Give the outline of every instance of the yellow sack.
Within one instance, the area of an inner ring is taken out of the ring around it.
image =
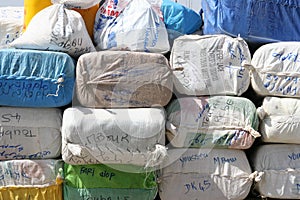
[[[60,184],[56,185],[52,185],[52,186],[37,188],[39,187],[1,187],[0,190],[0,200],[23,200],[27,199],[34,200],[63,200],[62,185],[63,184]]]
[[[26,29],[26,28],[34,15],[43,9],[51,5],[52,5],[51,0],[24,0],[24,18],[23,33]]]

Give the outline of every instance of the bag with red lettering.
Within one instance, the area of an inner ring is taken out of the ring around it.
[[[271,96],[294,97],[300,97],[300,56],[299,58],[300,51],[300,47],[299,49],[300,42],[280,42],[263,45],[257,50],[255,52],[252,59],[251,64],[253,67],[252,72],[251,83],[254,90],[257,93],[262,96]]]
[[[169,44],[167,31],[164,23],[161,18],[161,13],[157,11],[157,7],[153,1],[143,0],[136,1],[130,0],[106,0],[104,4],[99,9],[96,16],[94,31],[94,40],[97,50],[105,50],[109,49],[114,50],[122,50],[139,51],[161,53],[165,53],[169,51]]]
[[[158,176],[159,188],[159,195],[161,200],[171,200],[169,199],[184,200],[199,199],[204,200],[223,199],[238,200],[245,199],[250,191],[253,180],[255,176],[252,172],[247,158],[245,152],[241,150],[217,149],[194,149],[173,149],[168,151],[168,158],[161,169],[159,178]]]
[[[59,51],[67,53],[72,57],[77,58],[82,54],[90,52],[95,51],[95,48],[89,35],[86,28],[85,23],[83,19],[79,13],[73,10],[67,9],[64,4],[55,4],[42,10],[35,15],[30,22],[25,32],[17,39],[11,43],[11,47],[26,49],[48,50],[53,51]]]

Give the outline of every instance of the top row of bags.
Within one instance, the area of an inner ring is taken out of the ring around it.
[[[107,0],[99,6],[100,0],[81,1],[67,0],[45,0],[41,5],[40,11],[36,13],[32,13],[33,16],[29,21],[26,13],[30,10],[26,4],[30,3],[25,1],[25,23],[23,34],[10,44],[10,47],[40,50],[48,50],[65,52],[77,59],[80,55],[94,51],[109,50],[124,50],[148,52],[161,53],[167,53],[170,49],[169,38],[174,37],[171,34],[179,35],[192,33],[200,29],[202,23],[202,19],[200,15],[194,11],[170,0],[142,0],[138,1],[128,0],[117,1],[111,0]],[[187,19],[194,21],[187,26]]]
[[[0,104],[10,106],[32,106],[55,107],[67,105],[73,100],[73,89],[75,89],[75,96],[81,105],[89,107],[109,107],[113,105],[120,107],[149,107],[157,105],[164,106],[168,104],[173,94],[178,95],[198,96],[217,95],[229,95],[240,96],[247,90],[251,82],[252,86],[257,93],[264,96],[300,97],[299,88],[299,75],[300,61],[298,57],[300,51],[299,42],[286,42],[274,43],[261,46],[254,54],[252,59],[246,42],[240,38],[234,38],[224,35],[186,35],[175,39],[169,62],[164,55],[152,53],[123,51],[103,51],[90,53],[80,56],[76,63],[65,53],[45,51],[13,49],[0,49],[0,69],[2,73],[0,77]]]

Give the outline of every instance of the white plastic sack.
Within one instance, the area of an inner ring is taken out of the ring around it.
[[[252,59],[251,64],[253,66],[251,82],[253,88],[259,95],[268,96],[266,95],[272,96],[295,97],[300,97],[300,80],[300,59],[298,56],[300,53],[300,42],[280,42],[263,45],[257,50],[255,52]]]
[[[23,18],[24,8],[22,7],[0,7],[0,46],[6,45],[12,42],[16,39],[21,36],[23,27]]]
[[[204,36],[196,35],[185,35],[179,37],[175,40],[171,51],[170,64],[174,70],[175,82],[175,87],[179,93],[189,95],[237,95],[239,96],[245,92],[248,88],[250,83],[250,74],[248,68],[245,68],[245,64],[250,63],[251,55],[247,43],[241,38],[234,38],[224,35],[208,35]]]
[[[165,53],[169,51],[169,46],[168,35],[164,23],[155,9],[153,9],[153,5],[146,0],[138,0],[140,1],[128,0],[114,1],[108,0],[100,7],[96,15],[94,31],[94,40],[97,50],[105,50],[109,49],[114,50],[122,50],[139,51],[159,53]]]
[[[0,161],[0,179],[1,177],[0,186],[0,192],[3,187],[11,186],[34,187],[45,187],[57,184],[56,183],[56,178],[58,174],[60,167],[62,170],[62,161],[60,160],[46,159],[48,160],[30,160],[26,159],[22,160],[18,160]]]
[[[253,177],[250,166],[245,153],[241,150],[233,150],[215,149],[211,150],[207,149],[174,149],[168,151],[168,158],[164,166],[158,179],[159,183],[159,195],[162,200],[176,199],[184,200],[199,199],[203,200],[222,199],[238,200],[245,199],[249,192],[252,184]]]
[[[180,98],[170,103],[167,109],[167,121],[166,126],[167,132],[167,136],[171,144],[176,147],[187,147],[198,148],[202,147],[221,148],[247,149],[251,147],[256,137],[261,136],[257,131],[259,122],[255,105],[250,100],[241,97],[225,96],[214,96],[212,97],[190,97]]]
[[[27,159],[56,158],[61,155],[61,133],[62,115],[60,110],[56,108],[27,108],[5,107],[0,107],[1,126],[0,127],[0,160],[19,159]]]
[[[73,10],[69,10],[62,4],[56,4],[46,8],[39,12],[33,17],[25,31],[18,39],[11,43],[11,47],[26,49],[30,49],[59,51],[67,53],[75,58],[76,58],[85,53],[95,51],[95,48],[90,37],[88,33],[83,19],[79,13]]]
[[[255,185],[255,189],[259,192],[262,197],[266,198],[266,197],[278,199],[300,199],[300,184],[299,186],[300,178],[300,145],[286,144],[270,144],[259,146],[251,156],[253,168],[257,172],[258,176],[254,179],[257,183]]]
[[[155,166],[161,163],[165,157],[166,150],[164,146],[165,132],[165,119],[164,110],[159,108],[117,109],[94,109],[79,107],[65,109],[63,117],[62,136],[62,157],[65,162],[71,164],[97,164],[101,163],[106,164],[131,164],[150,167]]]
[[[63,4],[67,6],[67,7],[81,9],[87,9],[99,3],[102,0],[51,0],[51,3],[54,4]]]
[[[300,144],[300,99],[290,98],[269,97],[265,97],[262,106],[257,109],[258,114],[261,119],[260,128],[260,132],[262,135],[262,139],[264,142],[283,143],[295,143]]]

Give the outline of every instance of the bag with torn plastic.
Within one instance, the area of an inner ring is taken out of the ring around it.
[[[175,40],[171,51],[170,64],[174,72],[174,84],[176,89],[180,94],[201,96],[204,95],[241,95],[248,89],[250,82],[250,74],[248,69],[245,64],[249,64],[251,60],[251,55],[247,44],[241,37],[235,38],[224,35],[207,35],[203,36],[197,35],[185,35],[179,37]]]
[[[238,200],[245,199],[250,191],[253,181],[254,175],[251,170],[248,160],[244,151],[240,150],[218,149],[194,149],[173,149],[168,151],[168,158],[164,163],[164,165],[158,178],[159,186],[159,195],[161,200],[171,200],[169,199],[184,200],[199,199],[203,200],[222,199]]]
[[[63,163],[59,160],[47,159],[49,160],[29,160],[26,159],[22,160],[18,160],[0,161],[0,175],[1,179],[0,186],[0,200],[19,199],[40,199],[63,200],[63,190],[62,185],[63,181],[62,176],[62,171]]]
[[[262,198],[283,199],[300,199],[299,183],[300,171],[300,145],[294,144],[265,144],[259,146],[253,150],[250,157],[253,168],[256,171],[257,175],[255,179],[255,190],[259,192],[259,193]]]
[[[68,200],[72,199],[73,200],[93,199],[106,200],[153,200],[156,196],[158,188],[156,180],[156,173],[153,171],[150,172],[141,167],[126,164],[102,165],[104,164],[74,165],[64,164],[65,177],[64,192],[64,199]]]
[[[261,120],[259,133],[260,132],[262,136],[261,140],[265,142],[280,143],[296,143],[300,144],[300,114],[299,116],[300,110],[300,99],[292,98],[267,97],[266,97],[265,96],[262,106],[257,109],[257,112]]]
[[[300,98],[300,60],[299,56],[300,52],[300,42],[278,42],[264,45],[257,49],[254,54],[251,62],[252,68],[251,83],[253,88],[256,93],[262,96],[270,96],[293,97]]]
[[[65,162],[73,165],[88,164],[131,164],[140,166],[151,167],[156,166],[162,162],[166,155],[165,140],[165,117],[164,110],[159,108],[142,108],[120,109],[97,109],[77,107],[66,109],[63,114],[62,137],[62,157]]]
[[[168,61],[163,55],[154,53],[119,51],[102,51],[100,52],[95,52],[83,55],[78,59],[76,70],[76,98],[82,106],[98,108],[133,107],[139,107],[164,106],[168,104],[172,96],[173,83],[172,78],[172,73],[169,66]]]
[[[219,96],[215,96],[211,97],[190,97],[180,98],[171,102],[167,108],[167,114],[166,133],[167,137],[173,146],[178,147],[184,147],[203,148],[201,147],[218,148],[247,149],[251,147],[255,140],[260,135],[257,131],[259,123],[255,105],[250,100],[241,97]]]
[[[158,53],[167,53],[170,47],[169,44],[167,31],[165,25],[158,12],[148,0],[126,0],[118,1],[108,0],[103,3],[97,12],[96,17],[94,31],[94,40],[97,50],[121,50],[138,51]]]
[[[10,44],[11,47],[26,49],[34,49],[41,50],[58,51],[67,53],[73,57],[76,58],[85,53],[95,51],[95,48],[86,28],[85,23],[81,15],[77,12],[73,10],[67,9],[64,4],[54,4],[42,10],[35,15],[31,20],[25,32],[20,37]]]
[[[1,124],[0,139],[0,160],[19,159],[37,159],[56,158],[61,155],[61,134],[62,114],[60,109],[54,108],[29,108],[7,107],[0,107]]]

